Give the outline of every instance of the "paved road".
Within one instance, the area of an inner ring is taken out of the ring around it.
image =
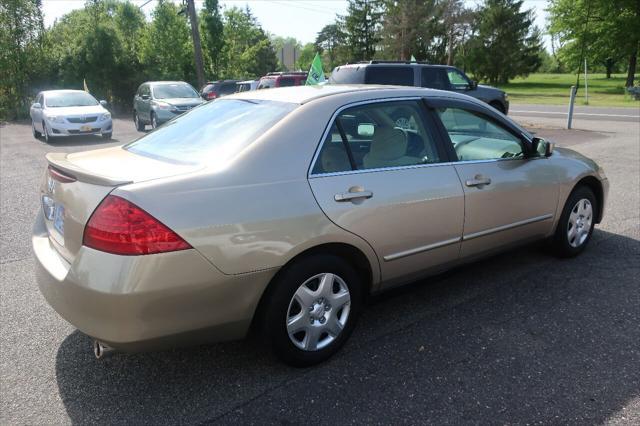
[[[636,123],[640,123],[640,102],[638,102],[638,107],[632,107],[628,108],[577,106],[574,109],[573,121],[575,127],[581,121],[620,121]],[[568,115],[568,105],[535,105],[513,104],[510,107],[509,114],[515,117],[562,117],[566,118]]]
[[[368,306],[352,338],[341,353],[326,364],[307,370],[291,369],[272,360],[255,342],[247,341],[148,354],[116,355],[98,363],[89,351],[90,340],[57,316],[40,295],[34,280],[29,244],[30,227],[39,203],[35,189],[44,169],[43,154],[48,151],[68,151],[106,146],[100,138],[66,140],[49,146],[30,137],[28,125],[10,125],[0,128],[0,316],[0,424],[107,424],[240,423],[244,424],[347,423],[518,424],[535,423],[558,424],[640,424],[640,198],[640,132],[637,125],[608,121],[581,121],[577,131],[561,130],[562,118],[516,117],[541,134],[593,157],[605,168],[612,184],[606,219],[598,228],[587,252],[575,259],[558,261],[535,246],[516,250],[379,297]],[[137,135],[129,121],[116,120],[114,137],[123,143]]]

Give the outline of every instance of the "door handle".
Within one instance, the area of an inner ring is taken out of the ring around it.
[[[337,202],[342,202],[355,200],[360,199],[367,199],[373,197],[373,192],[365,190],[361,191],[353,192],[347,192],[343,193],[335,194],[334,199]]]
[[[465,184],[467,185],[465,186],[471,187],[482,186],[491,184],[491,179],[487,177],[483,177],[482,175],[477,175],[472,179],[466,180]]]

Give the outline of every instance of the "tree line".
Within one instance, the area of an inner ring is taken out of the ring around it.
[[[221,8],[217,0],[205,0],[198,15],[206,76],[208,80],[227,78],[253,78],[283,68],[275,53],[286,43],[300,48],[295,67],[307,70],[316,52],[321,52],[326,72],[341,64],[375,59],[424,61],[458,66],[479,80],[497,84],[537,71],[576,72],[585,59],[610,73],[625,68],[628,72],[627,85],[633,85],[640,33],[640,0],[550,0],[548,33],[551,37],[552,53],[548,54],[543,47],[541,30],[534,25],[534,11],[523,9],[523,0],[488,0],[471,8],[462,0],[348,0],[347,12],[320,30],[314,43],[303,45],[292,37],[284,38],[267,34],[248,7]],[[195,83],[196,79],[188,18],[183,6],[171,0],[157,0],[149,21],[135,4],[125,0],[87,0],[83,8],[68,13],[48,28],[44,27],[41,0],[3,0],[0,5],[0,117],[11,118],[26,116],[30,102],[37,91],[54,88],[82,88],[85,80],[93,95],[109,100],[116,109],[128,109],[137,86],[145,80],[182,80]]]

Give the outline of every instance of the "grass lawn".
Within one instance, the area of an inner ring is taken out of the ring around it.
[[[576,83],[576,74],[543,74],[532,74],[525,78],[518,78],[505,85],[498,86],[507,92],[511,103],[534,104],[561,104],[568,105],[570,91],[570,87]],[[605,74],[589,74],[588,79],[589,106],[640,107],[640,101],[635,101],[625,92],[624,85],[627,75],[617,74],[608,79]],[[580,85],[575,105],[585,105],[584,75],[580,76]]]

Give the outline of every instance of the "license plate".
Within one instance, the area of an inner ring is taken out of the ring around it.
[[[64,236],[64,216],[65,210],[63,204],[56,204],[55,207],[53,222],[54,229],[61,235],[59,236]]]
[[[87,125],[84,125],[80,127],[80,131],[86,132],[91,130],[91,126]]]

